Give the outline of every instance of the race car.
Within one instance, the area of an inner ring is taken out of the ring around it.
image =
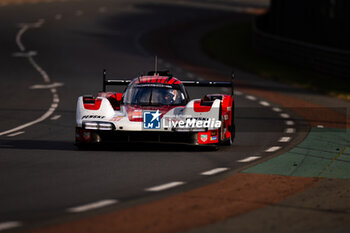
[[[203,146],[232,145],[235,136],[233,86],[233,74],[231,81],[181,81],[167,71],[151,71],[132,80],[121,80],[107,79],[105,69],[103,75],[103,90],[95,97],[88,95],[80,96],[77,101],[75,141],[78,147],[105,143],[136,143],[140,142],[161,143],[176,143]],[[184,86],[211,87],[231,87],[231,94],[207,94],[203,98],[191,100]],[[126,85],[125,91],[121,93],[106,91],[106,87],[113,85]]]

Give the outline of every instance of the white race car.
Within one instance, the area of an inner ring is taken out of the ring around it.
[[[151,71],[146,75],[142,75],[132,80],[107,80],[105,70],[103,76],[103,91],[96,97],[86,95],[78,97],[76,115],[76,129],[75,140],[78,147],[86,145],[106,143],[134,143],[141,142],[164,143],[175,143],[206,146],[211,145],[226,144],[231,145],[235,135],[233,89],[233,81],[181,81],[171,75],[168,71],[158,72]],[[232,88],[231,94],[207,94],[203,98],[190,100],[184,86],[227,87]],[[124,93],[106,92],[106,85],[128,85]]]

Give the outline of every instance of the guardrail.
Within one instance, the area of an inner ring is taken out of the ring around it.
[[[316,45],[282,37],[263,32],[263,30],[259,29],[255,18],[253,21],[253,41],[256,49],[266,55],[280,59],[318,71],[337,76],[350,78],[350,51],[346,51],[338,49],[321,46]]]

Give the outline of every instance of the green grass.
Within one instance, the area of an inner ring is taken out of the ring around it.
[[[217,29],[205,35],[201,42],[203,51],[213,58],[222,62],[230,66],[239,68],[256,74],[262,77],[296,86],[318,91],[324,93],[343,98],[350,99],[350,90],[348,85],[345,85],[346,80],[319,73],[291,64],[273,59],[258,53],[253,47],[252,38],[252,22],[241,22],[229,25]]]

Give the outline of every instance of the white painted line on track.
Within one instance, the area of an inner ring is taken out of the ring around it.
[[[8,230],[14,228],[22,226],[22,223],[17,221],[11,221],[7,222],[0,222],[0,231]]]
[[[317,125],[317,128],[324,128],[324,126],[322,125]]]
[[[27,58],[32,56],[36,56],[37,54],[37,52],[35,51],[29,51],[27,52],[17,52],[12,54],[13,57],[23,57]]]
[[[247,94],[246,99],[252,100],[253,101],[257,99],[255,96],[248,95]]]
[[[276,112],[281,112],[283,110],[277,107],[275,107],[271,109]]]
[[[62,14],[56,14],[55,16],[55,20],[61,20],[62,18]]]
[[[17,127],[6,131],[0,132],[0,136],[12,133],[23,129],[36,124],[41,122],[45,120],[52,115],[52,114],[55,110],[54,108],[50,108],[47,112],[40,117],[35,120],[19,126]]]
[[[55,82],[56,83],[47,84],[45,85],[39,84],[31,86],[30,89],[49,89],[63,86],[64,85],[63,83],[59,83]]]
[[[28,57],[29,62],[33,65],[33,66],[41,75],[44,80],[44,82],[49,83],[50,81],[49,75],[46,72],[46,71],[41,68],[35,61],[32,57]]]
[[[29,26],[27,25],[23,25],[19,31],[18,32],[16,36],[16,42],[20,50],[21,51],[25,51],[25,48],[21,40],[22,36],[24,33],[24,32],[28,30]]]
[[[58,104],[57,103],[53,103],[52,105],[51,103],[51,108],[57,108],[58,106]]]
[[[57,94],[53,94],[53,102],[55,103],[59,103],[60,101]]]
[[[35,120],[32,121],[21,125],[12,129],[6,131],[0,132],[0,136],[8,134],[14,133],[23,129],[31,126],[41,122],[45,120],[51,116],[58,106],[59,99],[57,94],[55,99],[54,94],[53,96],[53,103],[52,103],[50,108],[40,117]],[[25,48],[22,43],[21,41],[21,37],[26,30],[30,28],[38,28],[42,26],[42,24],[46,21],[43,19],[39,19],[37,22],[33,23],[23,23],[19,25],[21,28],[17,34],[16,38],[16,42],[21,52],[24,52]],[[33,66],[41,75],[45,83],[50,83],[51,81],[49,76],[35,61],[32,56],[28,56],[27,58],[29,61]],[[56,88],[57,84],[53,87],[50,87],[50,89],[53,94],[57,92]]]
[[[292,134],[290,133],[295,133],[295,128],[287,128],[285,131],[285,133]]]
[[[7,137],[13,137],[26,133],[24,131],[20,131],[12,134],[7,135]]]
[[[185,182],[179,181],[176,181],[172,182],[156,186],[144,189],[146,190],[144,191],[156,192],[161,191],[172,188],[185,184]]]
[[[217,174],[228,170],[230,168],[221,167],[223,168],[217,168],[203,172],[202,171],[201,175],[205,175],[208,176]]]
[[[45,19],[42,18],[40,19],[36,22],[32,23],[20,23],[17,25],[21,28],[24,27],[28,27],[28,29],[31,28],[38,28],[42,26],[45,22]]]
[[[61,118],[61,115],[56,115],[50,118],[52,120],[57,120]]]
[[[266,101],[262,101],[258,102],[263,106],[267,106],[265,107],[270,106],[270,103]]]
[[[265,150],[265,152],[274,152],[282,148],[279,146],[274,146],[272,147],[271,147]]]
[[[291,139],[291,137],[281,137],[279,140],[279,142],[289,142]]]
[[[23,35],[28,29],[33,28],[38,28],[42,26],[42,24],[46,21],[43,19],[39,19],[37,22],[33,23],[25,23],[19,24],[20,29],[21,28],[18,32],[16,36],[16,42],[21,52],[25,51],[25,47],[22,42],[21,39]]]
[[[107,200],[103,200],[87,204],[75,207],[69,208],[66,210],[71,213],[76,213],[83,212],[91,210],[108,206],[114,204],[118,203],[118,201],[113,199],[109,199]]]
[[[244,159],[243,159],[236,161],[242,163],[249,162],[250,162],[258,159],[262,157],[260,156],[251,156]]]
[[[290,125],[295,125],[295,122],[293,121],[288,121],[284,122],[286,123],[286,125],[292,126]]]
[[[290,115],[285,113],[281,113],[280,116],[283,118],[290,118]]]

